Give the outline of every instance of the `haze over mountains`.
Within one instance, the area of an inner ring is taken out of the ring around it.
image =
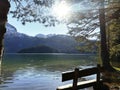
[[[53,49],[53,51],[61,53],[76,53],[79,51],[76,48],[76,47],[78,44],[72,37],[65,35],[55,35],[51,34],[47,35],[39,34],[33,37],[34,36],[29,36],[25,34],[17,32],[16,28],[8,23],[7,22],[6,28],[7,26],[7,31],[5,37],[5,53],[15,53],[23,51],[21,52],[24,53],[24,50],[28,49],[27,53],[31,52],[33,51],[29,51],[29,49],[34,48],[35,50],[35,48],[39,48],[38,50],[36,49],[37,51],[33,52],[39,53],[39,52],[41,53],[43,52],[39,50],[41,50],[40,47],[42,46],[43,49],[43,45],[44,46],[50,49]],[[43,50],[44,52],[44,49]],[[47,51],[46,52],[47,54]]]

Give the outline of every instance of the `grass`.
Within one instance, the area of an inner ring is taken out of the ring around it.
[[[112,67],[118,71],[120,71],[120,68],[116,67]]]

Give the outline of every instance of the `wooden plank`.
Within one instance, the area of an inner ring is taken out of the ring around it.
[[[72,80],[74,77],[74,71],[66,71],[68,72],[63,72],[62,75],[62,82],[69,80]]]
[[[66,85],[60,86],[56,89],[59,90],[72,90],[72,86],[74,86],[72,84],[68,84]]]
[[[89,80],[80,82],[78,82],[77,86],[78,84],[77,88],[80,89],[81,89],[93,86],[97,83],[97,80],[95,79],[91,79],[93,80]],[[100,82],[102,82],[102,79],[100,79]]]
[[[85,70],[79,70],[78,78],[91,75],[96,74],[97,74],[98,70],[98,68],[96,67],[92,67],[94,68],[83,69]],[[62,81],[65,81],[74,79],[74,71],[70,72],[66,72],[62,73]]]
[[[79,82],[77,84],[77,89],[81,89],[85,88],[90,87],[96,84],[96,79],[91,80]],[[71,84],[66,84],[68,85],[64,85],[57,88],[57,90],[72,90],[73,89],[73,85]]]
[[[100,81],[100,64],[98,64],[97,67],[98,69],[96,77],[98,84]]]

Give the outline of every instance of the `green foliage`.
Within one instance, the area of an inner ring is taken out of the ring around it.
[[[111,47],[115,45],[118,45],[120,42],[120,21],[119,23],[120,18],[119,20],[113,20],[111,24],[110,25],[110,30],[109,28],[110,32],[109,30],[110,34],[110,39],[111,41],[110,42],[111,46],[110,44]]]
[[[116,45],[111,48],[111,60],[114,62],[120,62],[120,44]]]
[[[120,8],[119,5],[120,5],[119,1],[115,0],[117,2],[119,3],[116,3],[112,4],[108,7],[119,7],[119,8],[117,8],[111,9],[109,13],[107,14],[111,15],[110,18],[108,25],[108,37],[109,41],[108,39],[109,44],[110,56],[111,63],[113,67],[118,68],[119,68],[120,64],[119,65],[120,59],[119,61],[120,55]],[[116,70],[118,70],[117,68]]]
[[[109,43],[108,47],[109,45],[110,59],[111,63],[113,67],[115,67],[116,70],[120,70],[117,68],[120,68],[119,65],[120,67],[119,61],[120,63],[119,57],[120,59],[120,6],[119,8],[120,4],[120,1],[118,0],[114,0],[115,3],[111,4],[113,3],[109,2],[109,7],[107,8],[111,8],[107,14],[109,18],[107,27],[108,29],[108,34],[107,32],[108,36],[108,45]]]
[[[36,46],[38,47],[33,47],[25,49],[20,50],[19,53],[57,53],[58,51],[54,49],[47,46]]]
[[[110,37],[109,35],[110,41],[109,39],[110,47],[110,57],[113,63],[114,62],[120,62],[119,57],[120,59],[120,22],[119,21],[120,19],[116,19],[118,20],[113,20],[109,26],[109,33]]]

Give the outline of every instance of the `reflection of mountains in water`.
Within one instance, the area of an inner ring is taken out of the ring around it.
[[[3,64],[2,64],[4,68],[14,70],[21,68],[34,67],[37,69],[41,69],[42,68],[47,69],[47,67],[50,71],[50,69],[59,70],[61,69],[62,71],[64,66],[64,69],[68,70],[69,69],[73,69],[71,68],[76,67],[82,65],[87,65],[87,63],[90,64],[90,62],[93,63],[92,61],[95,60],[95,55],[87,55],[87,58],[86,55],[80,55],[76,54],[78,55],[72,54],[8,54],[6,55],[5,56],[3,62]]]
[[[55,87],[60,85],[56,85],[59,84],[62,81],[59,81],[61,77],[61,72],[68,71],[68,70],[72,70],[76,67],[80,67],[82,65],[88,65],[88,63],[96,63],[94,62],[98,60],[94,60],[96,56],[94,55],[89,55],[71,54],[66,54],[60,53],[62,54],[54,53],[56,54],[51,53],[47,54],[34,54],[30,53],[32,54],[6,54],[4,55],[4,59],[2,63],[2,73],[1,77],[2,83],[0,86],[1,89],[10,90],[14,90],[19,89],[23,90],[26,88],[30,88],[27,90],[31,90],[31,88],[35,90],[36,86],[37,87],[43,90],[47,90],[43,88],[45,88],[46,84],[53,84],[51,85],[48,86],[53,86],[53,87],[46,87],[49,88],[53,88],[50,90],[55,90]],[[50,82],[56,82],[54,83],[48,83]],[[41,85],[42,83],[42,87]]]

